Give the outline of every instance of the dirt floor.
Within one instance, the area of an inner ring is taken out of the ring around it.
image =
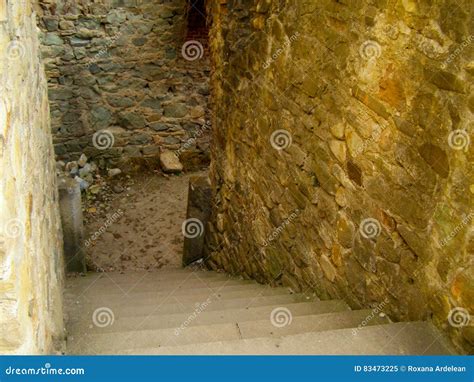
[[[205,175],[205,171],[182,175],[166,176],[162,174],[150,172],[132,177],[121,175],[102,187],[101,191],[94,195],[88,195],[84,211],[86,248],[88,269],[94,271],[152,270],[164,267],[180,267],[183,242],[181,226],[186,216],[188,184],[191,175]]]

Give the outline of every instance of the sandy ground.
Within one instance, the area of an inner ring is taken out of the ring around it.
[[[95,271],[151,270],[166,267],[181,267],[181,258],[183,243],[183,236],[181,226],[186,216],[187,197],[189,176],[203,174],[204,172],[190,174],[166,177],[160,174],[150,173],[139,175],[130,179],[123,177],[115,180],[115,186],[123,189],[122,193],[112,193],[107,203],[107,212],[95,214],[86,214],[86,221],[85,226],[88,270]]]

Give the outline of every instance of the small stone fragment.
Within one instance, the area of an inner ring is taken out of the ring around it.
[[[74,180],[79,183],[80,187],[81,190],[85,190],[89,188],[90,184],[86,181],[78,176],[75,176]]]
[[[122,173],[122,171],[120,169],[116,168],[112,169],[109,169],[108,171],[108,175],[109,177],[113,177],[118,175]]]
[[[170,151],[164,151],[160,156],[160,163],[162,168],[165,173],[171,173],[180,172],[183,170],[183,166],[178,157],[174,152]]]
[[[81,154],[81,155],[78,161],[77,160],[77,164],[81,167],[84,167],[86,164],[88,159],[86,155],[85,154]]]

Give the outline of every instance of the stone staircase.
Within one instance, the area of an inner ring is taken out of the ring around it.
[[[120,273],[97,273],[69,279],[65,294],[68,326],[67,354],[427,354],[452,354],[450,347],[432,325],[424,322],[392,323],[385,317],[381,317],[370,310],[351,310],[345,302],[339,300],[321,301],[314,296],[291,293],[287,288],[273,288],[210,271],[183,269],[170,269],[154,272]]]

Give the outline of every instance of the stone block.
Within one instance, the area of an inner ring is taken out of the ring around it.
[[[73,179],[69,178],[60,178],[58,186],[59,190],[59,202],[61,219],[63,231],[64,251],[66,270],[69,272],[86,272],[84,242],[84,234],[80,184]]]
[[[208,176],[195,176],[190,179],[189,186],[188,200],[186,220],[183,224],[183,233],[185,237],[184,241],[183,258],[183,265],[186,266],[202,258],[206,234],[206,230],[212,209],[211,205],[212,195],[210,182]]]

